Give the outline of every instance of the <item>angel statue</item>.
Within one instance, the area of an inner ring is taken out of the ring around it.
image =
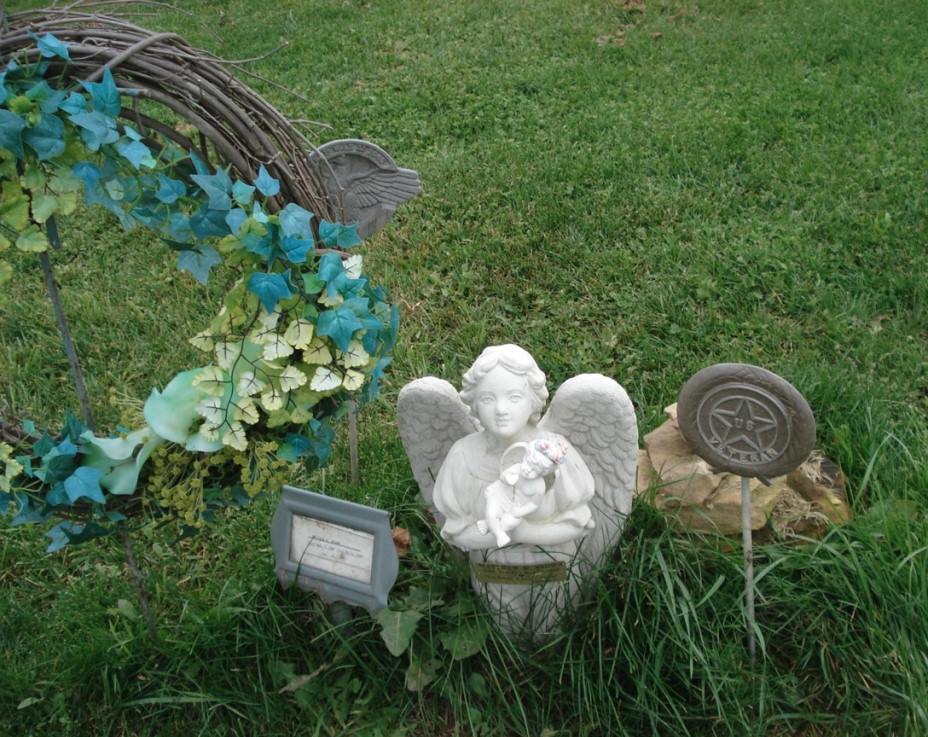
[[[530,354],[519,346],[510,344],[487,347],[463,377],[460,394],[448,382],[431,376],[406,384],[398,396],[397,412],[400,435],[425,502],[447,542],[470,556],[472,585],[485,599],[504,632],[538,640],[553,631],[618,542],[632,503],[638,445],[635,411],[622,386],[600,374],[582,374],[561,385],[543,416],[548,394],[545,375]]]

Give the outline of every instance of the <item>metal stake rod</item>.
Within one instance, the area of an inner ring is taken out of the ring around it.
[[[350,470],[350,478],[352,485],[357,486],[359,483],[359,445],[357,416],[358,408],[355,400],[348,400],[349,442]]]
[[[85,425],[92,431],[96,431],[91,405],[76,351],[60,297],[51,260],[47,252],[41,252],[39,256],[67,358],[69,362]],[[160,647],[160,642],[153,613],[151,609],[143,578],[137,564],[129,535],[123,522],[117,522],[117,533],[126,556],[129,570],[138,593],[142,612],[150,633],[151,638],[156,647]],[[61,244],[56,222],[54,217],[49,217],[45,224],[46,233],[50,244],[54,250],[61,249]]]
[[[755,642],[755,621],[753,555],[753,544],[751,526],[751,501],[750,478],[741,476],[742,530],[742,536],[745,571],[745,602],[748,632],[747,646],[751,665],[754,665],[756,647]]]
[[[46,284],[53,306],[58,327],[62,337],[65,353],[67,357],[81,408],[84,423],[90,430],[95,431],[95,426],[89,397],[80,367],[77,354],[66,317],[64,312],[55,278],[51,260],[47,252],[40,252],[39,258],[44,273]],[[45,224],[46,232],[51,247],[56,250],[60,249],[61,245],[56,222],[54,217],[49,217]]]

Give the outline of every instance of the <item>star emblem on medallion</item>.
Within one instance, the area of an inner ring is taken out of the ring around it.
[[[735,398],[735,405],[729,409],[718,406],[710,413],[714,423],[722,431],[717,434],[720,445],[735,446],[742,442],[755,452],[763,452],[770,444],[769,440],[765,441],[764,434],[776,429],[777,424],[770,412],[755,400],[743,397]]]

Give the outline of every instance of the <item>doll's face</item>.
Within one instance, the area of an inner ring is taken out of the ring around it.
[[[526,479],[533,480],[549,473],[556,464],[551,460],[537,450],[531,449],[525,456],[522,462],[520,470],[520,475]]]
[[[497,366],[485,375],[478,384],[475,394],[477,416],[487,432],[500,439],[514,439],[526,426],[533,412],[533,396],[524,377],[512,373],[504,367]]]

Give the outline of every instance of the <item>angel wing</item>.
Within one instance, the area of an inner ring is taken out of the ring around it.
[[[546,414],[539,424],[540,428],[558,433],[566,437],[583,458],[595,480],[595,496],[590,505],[595,525],[584,542],[583,554],[589,566],[596,565],[619,540],[626,519],[630,512],[635,485],[638,447],[638,430],[634,408],[625,390],[614,380],[599,374],[582,374],[564,382],[555,395]]]
[[[425,377],[410,382],[401,389],[397,399],[397,412],[398,430],[424,501],[434,516],[439,527],[444,525],[444,517],[433,505],[433,492],[435,480],[451,446],[459,439],[478,430],[479,425],[461,399],[456,389],[447,381],[433,377]]]

